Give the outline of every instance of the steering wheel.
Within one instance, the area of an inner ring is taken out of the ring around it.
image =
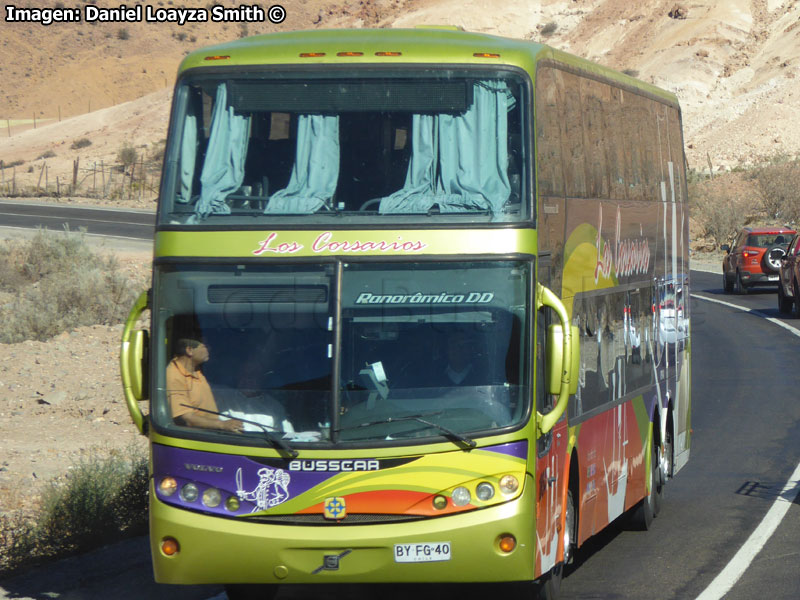
[[[381,199],[382,198],[374,198],[369,200],[368,200],[361,205],[359,209],[360,212],[366,211],[372,207],[372,206],[380,203]]]

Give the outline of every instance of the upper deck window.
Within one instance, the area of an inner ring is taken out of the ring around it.
[[[522,80],[507,72],[427,70],[389,74],[372,70],[361,76],[335,76],[328,70],[316,74],[273,72],[193,75],[183,80],[178,89],[165,171],[160,212],[160,224],[219,227],[269,224],[295,224],[329,226],[338,223],[406,224],[515,222],[530,217],[526,197]]]

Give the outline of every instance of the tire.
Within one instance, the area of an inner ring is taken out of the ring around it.
[[[732,281],[723,270],[722,279],[723,277],[723,288],[725,293],[733,293],[734,289],[734,285],[733,281]]]
[[[735,278],[734,289],[735,293],[741,295],[746,295],[748,292],[748,288],[746,284],[742,280],[740,271],[737,270]]]
[[[225,586],[226,593],[229,600],[271,600],[277,595],[278,585],[268,584],[259,585],[257,584],[230,584]]]
[[[794,300],[792,297],[787,297],[784,293],[783,285],[780,281],[778,284],[778,309],[781,314],[789,314],[791,313]]]
[[[800,318],[800,289],[797,284],[796,279],[793,283],[793,289],[795,308],[795,316]]]
[[[535,598],[539,600],[555,600],[559,595],[566,565],[572,563],[574,543],[577,537],[576,528],[577,524],[572,491],[568,489],[566,507],[565,506],[566,513],[564,535],[564,560],[553,567],[550,572],[539,584]]]
[[[651,456],[649,474],[650,482],[649,491],[645,497],[639,503],[634,510],[632,517],[632,525],[637,529],[645,531],[650,529],[653,521],[657,514],[660,510],[663,499],[664,481],[662,481],[660,463],[660,453],[655,442],[651,448]]]
[[[765,272],[779,272],[781,264],[780,256],[786,256],[786,250],[779,244],[768,249],[764,254],[762,261]],[[780,255],[775,254],[779,258],[773,258],[770,254],[774,251],[780,251]]]

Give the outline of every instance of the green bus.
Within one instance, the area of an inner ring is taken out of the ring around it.
[[[230,598],[271,597],[282,584],[518,582],[534,596],[555,598],[576,548],[622,514],[647,529],[662,506],[664,484],[688,461],[690,446],[690,365],[687,195],[679,102],[672,93],[540,44],[444,28],[279,32],[243,39],[188,54],[179,70],[166,149],[155,236],[152,289],[140,296],[124,329],[121,356],[123,385],[132,418],[151,443],[150,532],[155,581],[176,584],[225,584]],[[136,325],[149,308],[149,328]]]

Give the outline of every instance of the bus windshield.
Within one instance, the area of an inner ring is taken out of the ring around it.
[[[190,265],[161,266],[156,293],[163,308],[154,323],[167,343],[159,346],[157,391],[152,410],[154,423],[177,436],[206,437],[231,443],[271,446],[270,434],[293,446],[307,444],[370,445],[429,442],[448,438],[459,442],[520,424],[528,412],[526,320],[531,268],[528,262],[468,262],[399,264],[357,263],[302,267],[238,265],[210,268]],[[239,422],[241,431],[226,431],[226,420]],[[207,418],[201,423],[190,419],[198,410]]]
[[[509,71],[435,69],[344,71],[329,68],[296,72],[270,71],[191,74],[181,80],[176,91],[171,140],[166,159],[160,210],[161,225],[227,226],[292,224],[373,223],[435,222],[513,222],[529,218],[529,209],[524,204],[526,180],[523,137],[523,79]]]

